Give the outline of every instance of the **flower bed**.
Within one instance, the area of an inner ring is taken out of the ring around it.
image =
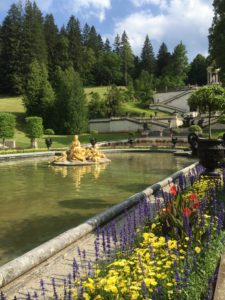
[[[108,254],[109,261],[99,261],[98,254],[98,249],[96,249],[96,262],[89,271],[88,278],[77,277],[78,272],[75,267],[74,278],[71,291],[73,299],[145,299],[210,299],[212,293],[208,290],[221,255],[225,249],[224,243],[225,239],[224,222],[224,207],[221,194],[223,190],[223,182],[218,179],[211,179],[203,177],[186,190],[182,191],[180,186],[172,185],[169,193],[164,193],[164,207],[159,209],[156,218],[150,219],[149,207],[148,202],[143,204],[144,226],[135,226],[131,221],[132,216],[127,214],[128,222],[126,227],[121,229],[119,245],[116,249],[114,258],[111,262],[111,253],[110,238],[106,232],[102,239],[103,251],[105,258]],[[118,242],[114,234],[114,244]],[[100,245],[98,240],[96,246]],[[135,232],[133,227],[137,228]]]
[[[106,299],[147,299],[212,299],[213,282],[221,254],[225,251],[224,206],[224,181],[220,179],[210,179],[206,177],[198,178],[202,168],[198,167],[195,173],[191,173],[188,178],[180,176],[178,183],[172,184],[168,191],[157,191],[154,203],[146,199],[130,211],[125,212],[125,223],[117,224],[113,221],[102,228],[97,228],[95,244],[95,260],[88,261],[86,251],[78,249],[77,255],[78,259],[74,259],[72,272],[64,281],[64,295],[61,288],[57,291],[55,278],[52,279],[53,299],[92,299],[97,300]],[[41,280],[41,294],[37,296],[37,293],[27,294],[27,299],[47,299],[46,292],[46,284]],[[1,294],[0,299],[5,300],[5,296]],[[190,180],[191,186],[186,185]]]

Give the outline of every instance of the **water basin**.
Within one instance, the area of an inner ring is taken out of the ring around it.
[[[47,164],[48,159],[30,159],[22,161],[0,163],[0,185],[1,189],[0,198],[0,266],[12,259],[24,253],[55,236],[81,223],[87,219],[134,194],[143,190],[148,186],[193,163],[193,160],[183,157],[176,157],[171,154],[165,153],[107,153],[107,157],[112,160],[110,164],[92,166],[74,167],[61,167],[51,166]]]

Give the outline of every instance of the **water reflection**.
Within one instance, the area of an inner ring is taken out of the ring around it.
[[[63,178],[70,177],[72,180],[74,184],[77,191],[81,190],[80,189],[81,184],[81,180],[85,175],[90,174],[96,179],[98,179],[101,173],[105,171],[108,165],[109,164],[96,164],[96,165],[76,166],[75,167],[69,166],[70,167],[64,166],[49,166],[50,169],[57,174],[60,174]]]

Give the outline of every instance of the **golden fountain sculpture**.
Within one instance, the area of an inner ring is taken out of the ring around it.
[[[55,156],[53,160],[52,159],[51,164],[56,165],[63,165],[67,166],[70,165],[74,166],[79,165],[87,165],[107,163],[111,161],[102,153],[94,147],[85,147],[87,148],[82,147],[79,140],[78,135],[74,135],[74,138],[72,143],[68,151],[66,152],[62,152],[60,156]]]

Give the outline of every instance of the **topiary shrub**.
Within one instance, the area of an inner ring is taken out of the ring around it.
[[[47,129],[45,129],[44,134],[47,135],[54,135],[55,133],[53,129],[49,128]]]
[[[202,128],[200,126],[196,125],[191,125],[188,130],[190,133],[197,133],[202,134]]]

